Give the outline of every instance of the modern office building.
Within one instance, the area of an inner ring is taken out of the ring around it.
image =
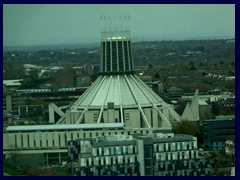
[[[155,134],[147,135],[135,134],[131,135],[105,136],[94,138],[77,139],[73,141],[68,141],[68,160],[69,174],[76,176],[153,176],[200,176],[211,175],[212,169],[207,158],[199,156],[197,146],[197,141],[195,137],[188,135],[178,135],[157,133]]]
[[[225,149],[225,143],[229,136],[235,136],[235,116],[216,116],[216,119],[206,120],[203,121],[203,125],[202,126],[204,142],[205,146],[211,150],[215,150],[224,151]]]

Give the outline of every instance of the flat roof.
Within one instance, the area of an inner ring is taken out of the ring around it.
[[[64,124],[46,125],[34,125],[12,126],[8,126],[6,129],[7,132],[16,131],[40,131],[57,130],[68,130],[85,129],[89,129],[112,128],[122,128],[124,125],[124,123],[101,123],[97,124]]]

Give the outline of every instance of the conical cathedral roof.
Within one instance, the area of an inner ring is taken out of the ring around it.
[[[100,108],[104,105],[105,107],[110,102],[114,103],[114,106],[117,107],[121,106],[125,108],[131,108],[140,106],[143,107],[149,107],[153,105],[153,103],[157,105],[161,105],[163,101],[159,96],[135,75],[104,75],[99,77],[87,91],[73,104],[72,109],[83,109],[87,106],[94,108]]]

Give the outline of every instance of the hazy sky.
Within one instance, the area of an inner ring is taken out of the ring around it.
[[[101,13],[116,14],[130,12],[131,20],[131,33],[133,37],[138,37],[164,39],[183,39],[217,37],[235,37],[235,5],[226,4],[186,5],[165,5],[161,4],[145,5],[137,4],[105,5],[101,4],[97,5],[76,4],[70,5],[62,4],[64,5],[28,5],[25,4],[21,5],[3,5],[3,46],[33,45],[56,44],[76,43],[95,42],[100,42],[100,33],[102,24],[100,20]]]

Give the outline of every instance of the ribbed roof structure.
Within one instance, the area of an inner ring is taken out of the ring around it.
[[[125,108],[135,108],[139,105],[142,107],[149,107],[153,105],[153,103],[159,106],[162,104],[163,100],[143,82],[135,75],[103,75],[105,76],[100,76],[88,90],[73,104],[72,109],[83,109],[87,106],[90,106],[96,108],[102,107],[103,105],[107,107],[109,102],[113,102],[114,106],[118,107],[122,106]]]

